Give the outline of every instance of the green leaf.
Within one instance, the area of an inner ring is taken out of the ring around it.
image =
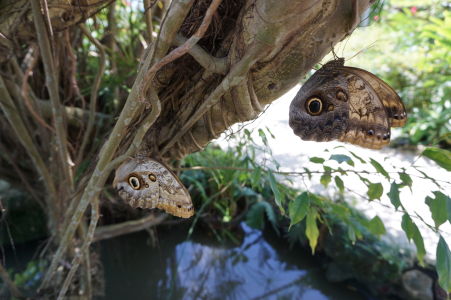
[[[353,161],[349,156],[342,154],[334,154],[328,159],[330,160],[334,160],[341,164],[341,163],[345,162],[352,166],[354,166],[354,162]]]
[[[331,181],[331,175],[327,174],[323,174],[320,179],[321,184],[325,186],[326,188],[328,185]]]
[[[388,196],[391,202],[396,209],[398,209],[401,205],[399,193],[399,185],[392,181],[389,193],[387,193]]]
[[[342,179],[338,176],[335,176],[334,181],[335,179],[335,183],[340,192],[343,193],[344,191],[344,183]]]
[[[408,186],[410,189],[412,186],[412,184],[413,182],[410,176],[411,175],[409,175],[405,173],[399,173],[400,180],[402,181],[403,185]]]
[[[451,292],[451,253],[449,248],[442,236],[440,236],[436,251],[436,267],[439,279],[438,281],[440,286],[449,293]]]
[[[265,207],[259,203],[261,203],[262,202],[258,202],[251,206],[246,216],[246,221],[247,225],[253,228],[258,229],[263,229],[264,227],[264,217],[263,219]]]
[[[323,164],[325,160],[323,158],[317,157],[312,157],[311,156],[310,161],[314,163]]]
[[[298,223],[303,220],[307,213],[308,209],[310,205],[310,200],[308,192],[304,192],[298,196],[294,200],[289,203],[289,216],[291,221],[290,223],[290,227]]]
[[[381,183],[371,183],[368,185],[368,189],[367,194],[370,200],[380,199],[383,193],[383,187]]]
[[[362,158],[354,153],[355,152],[350,151],[348,152],[352,154],[351,155],[358,159],[362,164],[366,164],[366,161]]]
[[[264,131],[260,128],[259,130],[258,128],[258,133],[264,145],[267,146],[268,144],[268,140]]]
[[[378,172],[383,175],[388,179],[390,179],[390,177],[387,171],[383,168],[381,164],[379,164],[376,160],[372,159],[370,159],[370,162],[377,171]]]
[[[432,193],[434,194],[435,198],[430,198],[432,197],[427,196],[425,200],[426,204],[428,205],[432,215],[432,219],[434,220],[435,226],[437,228],[445,222],[448,218],[448,207],[447,202],[451,200],[451,199],[440,191],[436,191]]]
[[[374,218],[369,221],[368,226],[369,231],[375,235],[379,236],[386,233],[386,230],[384,225],[381,219],[377,216],[374,217]]]
[[[404,214],[402,218],[402,221],[401,226],[405,233],[409,241],[413,240],[417,249],[417,257],[421,265],[423,265],[423,259],[426,253],[422,236],[418,228],[414,222],[412,220],[408,214]]]
[[[348,225],[347,228],[347,235],[349,239],[350,239],[353,244],[355,243],[356,239],[356,233],[354,227],[352,225]]]
[[[269,173],[269,181],[271,189],[273,192],[275,198],[275,202],[283,214],[285,214],[285,211],[283,207],[284,200],[284,196],[280,191],[277,185],[277,183],[273,173],[270,170]]]
[[[319,230],[316,221],[318,214],[317,210],[312,207],[311,207],[307,215],[306,222],[306,230],[305,232],[307,237],[309,241],[309,244],[312,250],[312,254],[314,254],[318,239],[319,235]]]
[[[440,166],[444,168],[448,171],[451,171],[451,151],[443,149],[431,147],[429,147],[424,150],[422,154],[423,155],[433,160]]]

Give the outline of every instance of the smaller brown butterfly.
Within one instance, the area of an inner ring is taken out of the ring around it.
[[[340,58],[327,63],[320,69],[305,83],[291,102],[289,116],[289,125],[301,139],[321,142],[335,140],[352,143],[366,148],[379,149],[387,145],[390,140],[390,128],[404,126],[407,119],[405,108],[399,96],[388,84],[373,74],[362,69],[344,66],[344,59]]]
[[[178,217],[187,218],[191,217],[194,213],[194,207],[189,193],[174,173],[171,172],[168,167],[157,161],[151,158],[138,156],[130,159],[121,164],[116,171],[113,185],[118,191],[120,197],[133,207],[146,208],[157,208],[162,209],[168,213]]]

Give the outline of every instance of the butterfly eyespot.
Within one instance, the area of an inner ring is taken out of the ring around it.
[[[371,129],[367,131],[367,133],[369,136],[373,136],[374,135],[374,131]]]
[[[128,182],[131,187],[136,190],[140,189],[141,185],[140,181],[139,181],[138,177],[134,176],[131,176],[128,178]]]
[[[311,115],[314,116],[321,114],[323,107],[323,105],[322,100],[316,97],[314,97],[309,99],[308,98],[306,105],[307,112]]]
[[[390,137],[390,133],[387,133],[383,135],[383,140],[388,140]]]
[[[339,90],[336,94],[336,98],[341,101],[347,101],[347,96],[345,92],[341,90]]]
[[[177,207],[180,208],[183,206],[181,204],[177,204]]]
[[[157,180],[156,176],[152,173],[148,175],[149,179],[153,182],[155,182]]]

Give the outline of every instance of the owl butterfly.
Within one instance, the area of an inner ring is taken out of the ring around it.
[[[120,197],[133,207],[146,208],[159,208],[177,217],[188,218],[194,214],[194,210],[191,198],[188,192],[176,175],[169,170],[165,165],[153,159],[145,157],[136,157],[123,162],[116,171],[113,185],[118,191]]]
[[[373,74],[362,69],[344,66],[344,59],[340,58],[327,63],[312,76],[301,88],[291,103],[289,114],[289,124],[295,134],[304,140],[319,141],[326,141],[337,140],[354,144],[367,148],[380,149],[390,142],[390,128],[404,126],[407,118],[404,105],[395,91],[386,83]]]

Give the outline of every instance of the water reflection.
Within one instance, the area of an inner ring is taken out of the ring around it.
[[[343,286],[326,282],[321,270],[310,255],[302,249],[289,249],[285,239],[279,238],[273,233],[254,230],[242,224],[243,237],[240,245],[234,248],[216,243],[214,237],[208,238],[206,233],[197,233],[192,240],[186,241],[187,228],[180,227],[159,229],[158,236],[159,244],[155,247],[151,246],[148,236],[144,233],[138,233],[102,242],[102,257],[105,269],[106,291],[105,299],[255,299],[306,299],[311,300],[334,299],[364,299],[360,295],[347,289]]]

